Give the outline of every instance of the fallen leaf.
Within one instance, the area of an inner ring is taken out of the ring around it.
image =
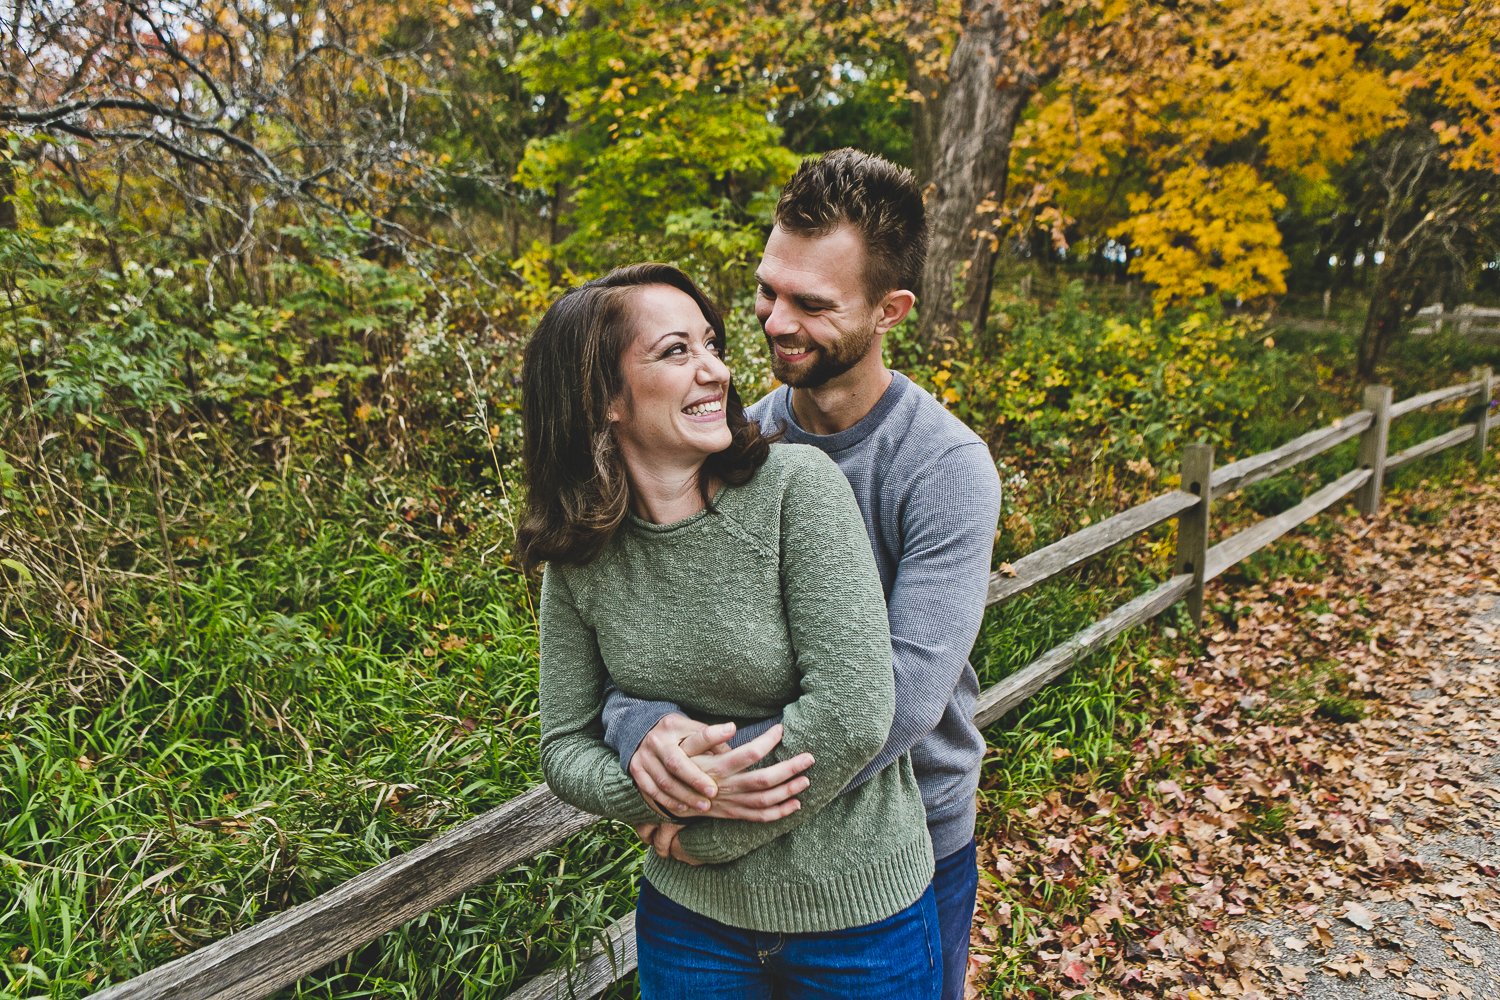
[[[1348,901],[1345,905],[1345,909],[1341,916],[1349,922],[1366,930],[1372,930],[1378,918],[1362,905],[1354,901]]]

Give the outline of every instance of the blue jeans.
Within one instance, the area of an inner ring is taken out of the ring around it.
[[[807,933],[770,933],[733,928],[680,906],[642,880],[637,905],[636,934],[640,990],[644,1000],[927,1000],[939,998],[941,970],[935,896],[931,886],[912,905],[876,923],[840,931]]]
[[[965,847],[937,861],[933,882],[941,940],[943,985],[942,1000],[960,1000],[963,996],[973,918],[976,902],[978,880],[976,843],[972,839]]]

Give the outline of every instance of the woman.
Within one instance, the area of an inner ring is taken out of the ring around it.
[[[602,741],[601,708],[607,682],[637,697],[673,700],[701,719],[782,717],[782,739],[768,763],[810,752],[816,761],[798,810],[767,824],[706,817],[687,821],[676,840],[685,858],[646,856],[636,926],[641,988],[648,1000],[715,997],[937,997],[939,986],[937,927],[930,884],[933,865],[919,792],[905,757],[868,782],[838,794],[884,744],[893,708],[888,626],[873,558],[850,487],[830,458],[812,447],[767,444],[745,416],[723,358],[722,319],[685,274],[664,264],[624,267],[569,292],[548,310],[526,351],[523,413],[528,500],[518,540],[528,563],[547,562],[541,601],[541,752],[546,779],[559,797],[587,811],[638,825],[662,820]]]

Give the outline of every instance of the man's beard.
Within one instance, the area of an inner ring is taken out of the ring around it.
[[[818,388],[855,367],[866,355],[874,338],[874,329],[870,328],[861,334],[846,334],[830,347],[812,345],[812,361],[792,365],[782,360],[769,336],[767,340],[771,355],[772,373],[779,381],[794,388]]]

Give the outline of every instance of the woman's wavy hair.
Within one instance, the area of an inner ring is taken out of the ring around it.
[[[567,292],[546,311],[525,350],[522,379],[526,503],[517,532],[518,551],[526,567],[549,561],[581,565],[592,561],[606,546],[630,510],[633,489],[609,417],[609,407],[625,390],[620,361],[635,334],[628,305],[637,288],[665,284],[691,296],[722,343],[726,331],[721,315],[685,273],[665,263],[643,263],[619,268]],[[733,440],[726,449],[707,458],[698,485],[707,505],[711,478],[737,485],[747,482],[768,456],[768,441],[748,418],[732,381],[726,395],[725,415]]]

